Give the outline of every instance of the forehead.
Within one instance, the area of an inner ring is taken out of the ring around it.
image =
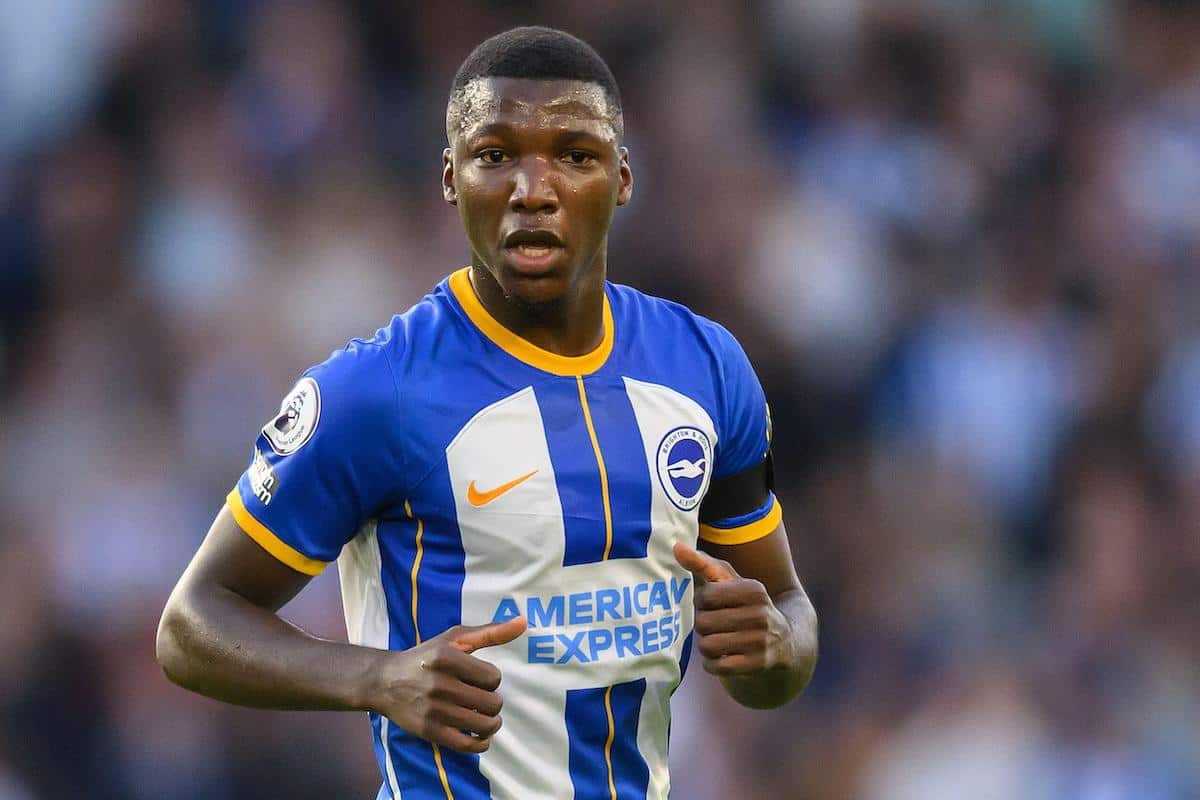
[[[466,138],[486,127],[499,124],[525,129],[531,128],[576,129],[588,131],[605,138],[616,138],[616,110],[603,89],[597,84],[574,80],[540,80],[517,78],[476,78],[463,87],[458,102],[458,130]]]

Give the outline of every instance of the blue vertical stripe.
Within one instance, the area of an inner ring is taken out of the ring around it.
[[[382,577],[389,613],[389,650],[406,650],[416,645],[416,636],[411,613],[411,571],[416,555],[415,539],[417,519],[399,518],[378,521],[378,543],[380,548]],[[434,759],[432,745],[393,724],[387,725],[387,743],[400,792],[404,800],[414,797],[446,800]],[[372,719],[378,742],[380,737],[380,718],[375,714]],[[380,755],[380,768],[387,782],[386,765]]]
[[[605,747],[609,732],[605,702],[606,687],[592,688],[566,691],[565,716],[569,748],[569,770],[574,790],[574,800],[612,800],[608,784],[608,768],[605,756]]]
[[[638,747],[637,738],[641,709],[647,686],[646,678],[614,685],[610,700],[616,734],[611,749],[611,759],[618,800],[646,800],[649,781],[649,768]]]
[[[409,733],[392,724],[388,728],[388,737],[392,760],[402,800],[447,800],[447,795],[443,787],[434,757],[432,744]],[[461,782],[450,776],[450,765],[445,764],[455,800],[486,800],[490,795],[486,792],[482,794],[464,789],[460,790]],[[443,747],[443,761],[447,752]]]
[[[617,800],[646,800],[649,781],[649,768],[637,746],[637,736],[641,707],[646,688],[645,678],[602,688],[567,690],[565,712],[569,749],[569,768],[576,800],[612,800],[614,788]],[[609,706],[612,713],[612,738],[610,746]],[[610,766],[612,781],[610,789]]]
[[[651,533],[651,478],[640,430],[623,379],[584,378],[593,423],[606,465],[613,527],[613,542],[609,558],[645,558]]]
[[[416,551],[415,545],[416,519],[398,518],[377,521],[377,538],[381,560],[381,579],[388,608],[389,624],[389,650],[403,650],[415,646],[416,638],[411,615],[411,571]]]
[[[392,649],[406,649],[431,638],[460,623],[462,618],[462,590],[465,579],[465,555],[447,468],[444,464],[427,478],[422,504],[412,504],[412,517],[379,523],[379,541],[384,563],[384,584],[388,599]],[[403,800],[445,800],[449,796],[439,774],[432,744],[390,724],[388,738],[393,763]],[[440,747],[439,753],[453,800],[489,800],[491,786],[480,770],[478,755],[465,754]],[[422,526],[422,553],[416,580],[418,630],[413,628],[412,599],[412,569],[416,556],[416,534],[418,519]]]
[[[563,567],[602,561],[607,538],[600,471],[586,423],[575,379],[552,380],[534,388],[541,415],[563,515],[565,541]]]

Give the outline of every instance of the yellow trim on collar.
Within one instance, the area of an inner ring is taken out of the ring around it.
[[[307,557],[284,542],[251,514],[244,505],[236,485],[225,500],[239,526],[245,533],[279,561],[301,573],[314,576],[318,575],[329,565],[325,562]]]
[[[699,539],[718,545],[735,545],[748,543],[765,537],[773,532],[782,520],[782,506],[775,497],[771,510],[761,519],[743,526],[732,528],[719,528],[703,524],[699,525]]]
[[[614,325],[610,304],[606,293],[603,308],[603,337],[601,343],[590,353],[579,356],[564,356],[547,351],[529,342],[506,328],[485,309],[476,294],[469,278],[470,267],[465,267],[450,275],[449,288],[469,318],[486,337],[506,352],[521,361],[549,373],[561,376],[576,376],[590,374],[603,366],[612,351],[614,338]]]

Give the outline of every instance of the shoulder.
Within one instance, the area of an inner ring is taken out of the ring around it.
[[[458,319],[444,282],[405,311],[395,315],[371,336],[352,339],[342,348],[332,353],[329,359],[308,371],[320,373],[326,380],[341,381],[365,380],[369,382],[397,382],[413,359],[429,359],[436,355],[431,351],[437,343],[445,343],[447,329],[456,326]]]
[[[722,324],[698,313],[680,303],[645,293],[626,285],[610,283],[609,287],[614,316],[618,327],[623,323],[636,327],[639,336],[657,338],[662,337],[674,347],[682,347],[690,355],[696,356],[698,351],[712,358],[716,364],[733,355],[743,357],[742,349],[735,336]]]

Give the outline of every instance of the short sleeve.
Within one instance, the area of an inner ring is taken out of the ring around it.
[[[389,495],[398,489],[403,466],[396,422],[399,417],[398,388],[386,353],[379,344],[356,340],[325,362],[306,371],[282,403],[279,413],[264,426],[254,445],[249,466],[226,500],[240,527],[271,554],[295,570],[312,575],[320,573],[367,520],[389,501]]]
[[[773,531],[781,520],[782,510],[772,490],[771,466],[769,461],[771,428],[770,413],[762,387],[744,350],[729,332],[717,326],[716,342],[718,386],[718,433],[713,480],[701,509],[700,538],[716,544],[740,544],[764,537]]]

